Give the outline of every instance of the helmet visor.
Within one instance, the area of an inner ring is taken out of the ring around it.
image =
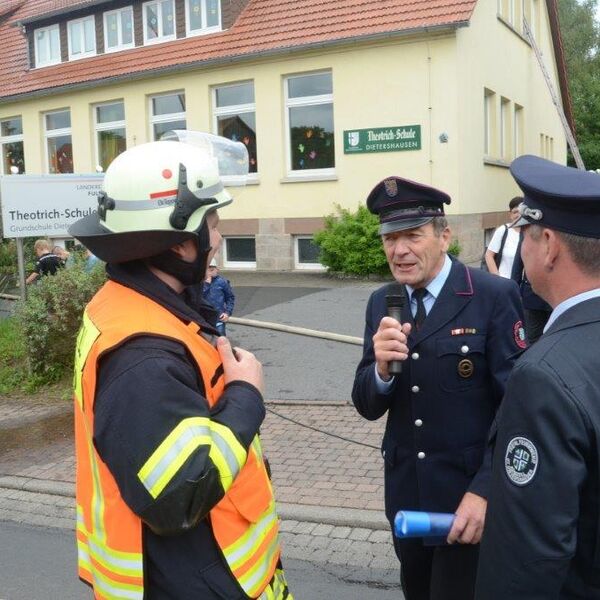
[[[242,143],[233,141],[223,137],[203,132],[188,130],[171,130],[166,132],[161,136],[161,140],[182,142],[201,149],[217,161],[220,178],[226,187],[237,187],[246,185],[249,168],[249,161],[247,147]]]

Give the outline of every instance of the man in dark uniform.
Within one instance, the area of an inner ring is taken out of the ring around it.
[[[388,413],[382,448],[385,466],[385,512],[391,524],[399,509],[457,513],[447,540],[393,540],[401,565],[401,578],[407,600],[468,600],[473,597],[479,542],[485,517],[491,458],[485,453],[487,434],[505,390],[504,385],[515,359],[526,346],[518,288],[513,281],[470,268],[446,255],[451,237],[442,205],[451,203],[449,195],[427,186],[392,176],[376,185],[367,199],[368,209],[380,217],[383,246],[393,275],[407,298],[400,322],[386,315],[386,297],[392,286],[386,285],[372,295],[367,306],[363,357],[357,369],[352,397],[359,414],[372,421]],[[401,375],[389,376],[389,361],[403,361]]]
[[[521,600],[600,599],[600,176],[566,167],[532,156],[522,156],[511,164],[511,173],[525,194],[521,220],[517,223],[523,230],[522,256],[526,272],[535,292],[554,307],[543,335],[521,358],[511,374],[494,434],[493,467],[488,516],[482,544],[476,597],[481,600]]]
[[[511,278],[516,281],[519,286],[524,309],[525,325],[529,345],[534,343],[541,337],[544,328],[552,311],[550,305],[541,298],[533,291],[524,269],[523,262],[520,252],[524,235],[520,231],[520,236],[511,272]]]

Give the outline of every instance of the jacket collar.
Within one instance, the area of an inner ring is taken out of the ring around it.
[[[600,321],[600,298],[591,298],[575,305],[569,308],[555,320],[544,334],[544,337],[551,334],[567,329],[586,324]]]
[[[202,284],[188,288],[181,294],[177,293],[152,273],[143,261],[131,261],[123,263],[108,263],[106,269],[109,278],[114,281],[132,289],[158,303],[186,323],[195,322],[200,326],[201,330],[211,334],[218,335],[214,325],[217,318],[216,311],[202,298]]]

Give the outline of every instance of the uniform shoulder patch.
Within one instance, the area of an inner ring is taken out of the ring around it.
[[[510,481],[518,486],[523,486],[529,484],[533,479],[536,473],[539,462],[538,452],[534,444],[528,439],[524,437],[515,437],[508,442],[505,457],[505,467],[506,473]]]
[[[526,334],[524,329],[523,322],[519,320],[515,323],[513,327],[513,331],[514,339],[516,344],[519,348],[523,349],[527,348]]]

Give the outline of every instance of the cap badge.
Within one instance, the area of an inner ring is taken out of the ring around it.
[[[395,197],[396,197],[398,192],[397,181],[391,178],[389,179],[384,180],[384,185],[386,193],[390,198]]]
[[[539,209],[532,209],[524,205],[520,211],[522,216],[529,218],[536,221],[540,221],[543,216],[543,212]]]
[[[536,473],[539,462],[538,453],[536,447],[529,439],[522,437],[515,437],[509,441],[505,455],[505,470],[507,475],[511,482],[518,486],[522,486],[526,485],[532,481]]]

